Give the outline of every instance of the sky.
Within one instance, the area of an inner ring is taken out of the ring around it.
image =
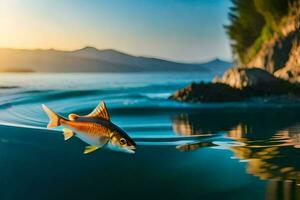
[[[231,52],[228,38],[222,25],[228,24],[228,11],[231,4],[230,0],[0,0],[0,47],[5,48],[40,49],[49,49],[72,50],[81,48],[85,46],[91,46],[101,49],[116,49],[130,54],[157,57],[176,61],[193,62],[205,61],[216,58],[231,60]]]

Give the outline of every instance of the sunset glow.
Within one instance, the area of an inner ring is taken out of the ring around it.
[[[204,2],[202,1],[165,1],[159,0],[153,1],[142,1],[132,0],[130,5],[128,0],[122,1],[91,1],[88,3],[82,0],[68,1],[62,1],[58,0],[48,1],[42,0],[38,1],[32,0],[0,0],[0,47],[19,48],[27,48],[32,49],[39,48],[46,49],[51,48],[69,50],[77,49],[87,45],[96,47],[100,49],[109,48],[116,49],[137,55],[147,55],[176,60],[193,61],[197,61],[206,60],[217,57],[231,59],[228,40],[222,25],[225,23],[227,18],[226,13],[231,3],[221,0]]]

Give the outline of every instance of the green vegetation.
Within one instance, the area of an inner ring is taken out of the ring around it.
[[[283,18],[288,14],[290,6],[298,0],[232,0],[233,5],[230,9],[229,15],[230,25],[226,26],[225,27],[230,38],[232,42],[232,48],[233,52],[242,63],[247,63],[252,57],[256,55],[261,48],[264,42],[274,35],[272,34],[276,33],[281,35],[280,30],[280,25]]]

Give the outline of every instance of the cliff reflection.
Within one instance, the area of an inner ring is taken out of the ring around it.
[[[172,120],[173,128],[174,132],[179,135],[189,135],[210,134],[215,134],[221,131],[222,130],[226,130],[233,126],[234,126],[234,121],[228,118],[220,119],[222,118],[215,118],[212,116],[207,116],[207,119],[206,117],[199,114],[179,114],[181,115],[177,115],[173,116]],[[217,124],[218,126],[215,125]]]
[[[178,149],[180,151],[192,151],[196,150],[200,148],[209,147],[217,146],[217,145],[211,142],[198,142],[194,143],[182,145],[177,146],[176,149]]]
[[[270,180],[267,188],[266,199],[300,199],[300,119],[297,112],[283,111],[258,112],[242,113],[244,112],[234,113],[215,113],[209,114],[209,113],[177,115],[172,118],[173,124],[173,129],[176,134],[185,135],[211,134],[214,136],[220,136],[234,140],[244,145],[237,145],[229,146],[229,148],[234,154],[234,158],[238,159],[242,161],[247,161],[246,172],[258,177],[262,180]],[[200,148],[216,146],[211,140],[209,141],[200,141],[195,143],[178,146],[177,149],[181,151],[192,151]]]

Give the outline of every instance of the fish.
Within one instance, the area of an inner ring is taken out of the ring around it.
[[[104,101],[101,101],[98,105],[90,114],[82,116],[73,113],[69,114],[68,119],[61,116],[56,113],[46,105],[42,104],[42,107],[46,114],[48,115],[49,121],[47,128],[54,128],[60,126],[64,127],[63,131],[64,139],[67,140],[74,136],[77,137],[89,145],[85,149],[83,153],[86,154],[93,152],[98,149],[101,148],[110,143],[113,147],[117,147],[121,150],[125,150],[130,153],[135,153],[136,144],[125,131],[115,124],[110,120],[110,116]]]

